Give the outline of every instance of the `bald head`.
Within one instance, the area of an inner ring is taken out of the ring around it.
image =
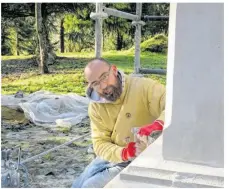
[[[84,72],[85,76],[88,81],[89,82],[93,82],[93,79],[99,78],[96,76],[100,76],[103,73],[109,70],[110,66],[110,64],[105,60],[101,58],[96,58],[91,60],[90,60],[85,68]]]

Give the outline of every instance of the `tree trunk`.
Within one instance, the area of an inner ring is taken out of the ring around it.
[[[63,24],[64,22],[64,18],[61,19],[60,30],[60,52],[63,53],[64,53],[64,28]]]
[[[46,9],[47,4],[46,3],[42,3],[41,9],[43,26],[44,24],[43,31],[43,36],[45,37],[46,41],[46,48],[48,56],[47,63],[46,63],[47,65],[54,64],[55,62],[56,56],[54,52],[53,53],[53,48],[49,39],[49,33],[47,29],[47,15],[48,17],[47,11],[47,7]]]
[[[47,42],[46,37],[45,28],[42,17],[41,7],[41,3],[35,3],[35,10],[36,24],[36,28],[38,37],[40,52],[39,70],[41,74],[48,73],[49,73],[47,65],[48,55],[47,46]]]
[[[121,50],[122,48],[123,38],[122,40],[122,36],[117,30],[117,43],[116,50]]]

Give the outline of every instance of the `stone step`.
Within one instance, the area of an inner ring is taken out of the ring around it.
[[[138,182],[151,184],[168,187],[179,187],[187,188],[185,187],[194,188],[207,188],[205,187],[212,188],[218,188],[223,187],[224,183],[224,179],[223,177],[208,175],[197,174],[181,172],[177,172],[173,171],[156,169],[152,168],[148,168],[135,166],[129,166],[127,169],[123,170],[120,174],[120,179],[122,180],[126,180]]]

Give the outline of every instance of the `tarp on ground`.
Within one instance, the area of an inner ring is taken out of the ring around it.
[[[69,127],[76,124],[80,123],[88,114],[87,112],[88,108],[89,100],[86,98],[79,95],[70,93],[71,94],[61,94],[61,95],[42,90],[28,95],[24,95],[23,98],[15,98],[15,95],[1,95],[1,105],[6,106],[10,108],[23,110],[27,119],[28,119],[36,125],[41,126],[49,127],[60,126],[65,126]]]

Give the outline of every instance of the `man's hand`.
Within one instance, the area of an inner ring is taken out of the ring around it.
[[[148,145],[149,144],[156,140],[161,134],[163,130],[164,122],[160,120],[157,120],[155,121],[151,124],[144,126],[140,128],[137,134],[137,139],[143,142]]]
[[[143,142],[138,140],[137,142],[132,142],[128,143],[127,147],[124,148],[122,152],[122,158],[124,161],[128,161],[133,159],[137,156],[143,151],[144,151],[147,146],[146,143]]]
[[[147,145],[148,144],[142,141],[138,140],[135,145],[136,149],[136,153],[134,154],[137,156],[146,149]]]
[[[135,144],[136,144],[135,142],[131,142],[129,143],[128,143],[127,147],[125,147],[122,151],[122,159],[125,161],[131,160],[136,157],[136,148]]]
[[[122,159],[125,161],[131,160],[137,156],[143,151],[144,151],[147,146],[152,142],[149,141],[153,141],[157,139],[161,134],[163,130],[163,128],[164,122],[160,120],[156,120],[151,124],[141,127],[137,133],[137,142],[132,142],[128,143],[127,147],[123,148],[122,153]]]

